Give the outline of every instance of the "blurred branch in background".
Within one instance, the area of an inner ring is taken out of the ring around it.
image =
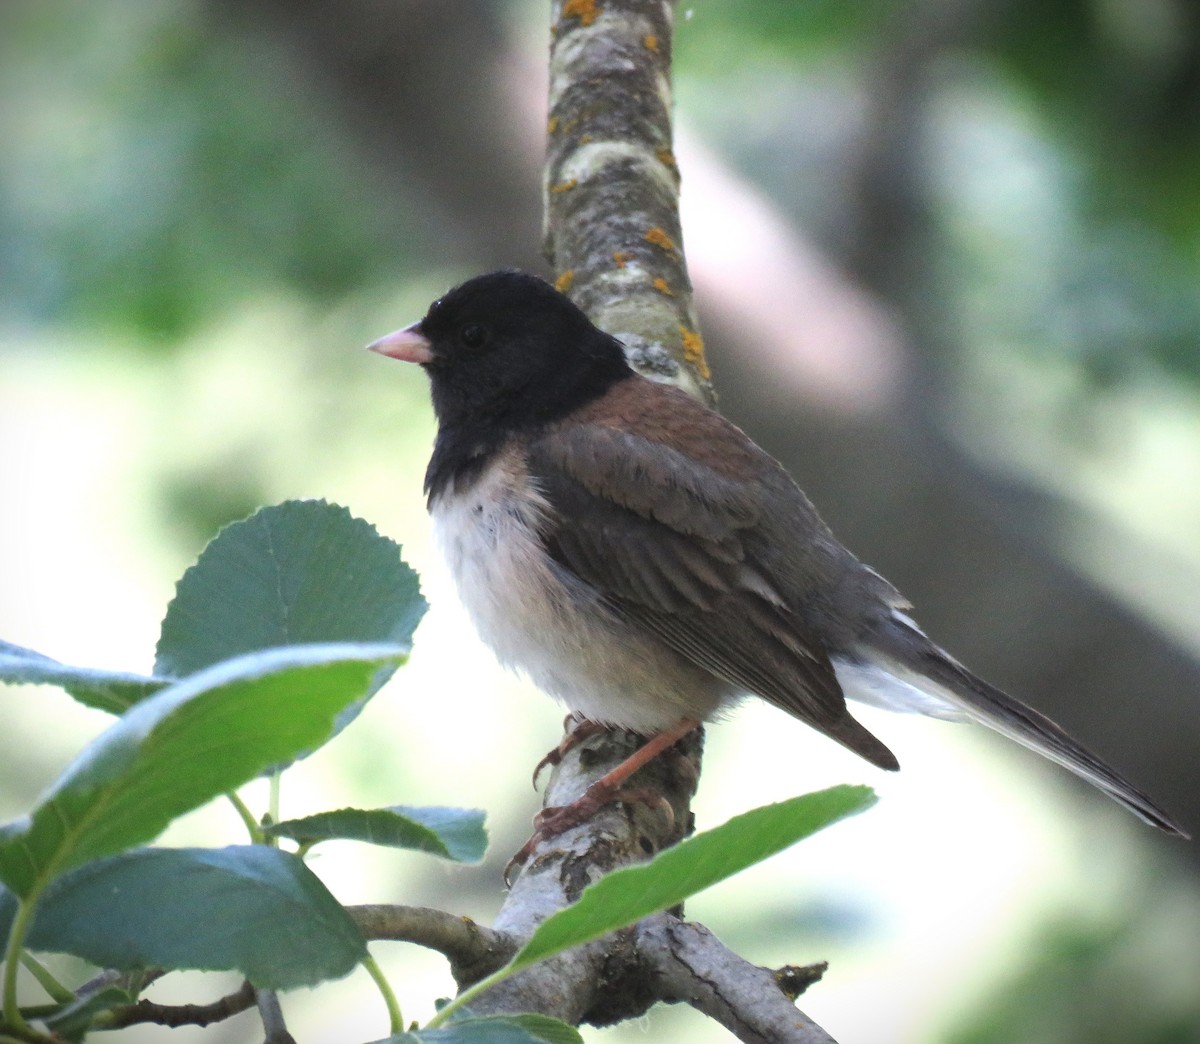
[[[383,4],[362,0],[333,5],[316,0],[265,0],[249,5],[230,0],[207,0],[208,17],[213,31],[259,40],[257,46],[287,50],[295,78],[333,103],[342,122],[339,133],[354,145],[359,158],[396,194],[396,208],[408,211],[431,207],[430,225],[436,229],[434,255],[460,259],[482,267],[515,266],[538,269],[541,219],[538,186],[545,125],[545,70],[516,55],[502,4],[479,0],[432,4],[417,0]]]

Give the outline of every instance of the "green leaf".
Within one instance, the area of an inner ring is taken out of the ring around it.
[[[157,648],[156,673],[181,677],[227,658],[260,649],[309,643],[368,642],[407,645],[427,606],[420,594],[417,575],[403,562],[399,545],[378,533],[369,523],[352,516],[346,508],[316,500],[283,502],[223,528],[181,578],[164,618]]]
[[[99,966],[125,970],[154,966],[172,969],[237,970],[258,987],[286,990],[347,975],[367,953],[364,941],[350,916],[298,856],[265,846],[253,845],[211,849],[142,848],[89,863],[56,880],[41,898],[27,941],[29,948],[74,954]],[[16,907],[11,895],[6,894],[5,915]]]
[[[613,871],[588,887],[577,902],[547,918],[503,971],[509,974],[570,947],[584,943],[681,902],[692,895],[763,860],[837,820],[864,810],[877,800],[870,788],[862,786],[839,786],[748,811],[711,830],[696,835],[658,854],[650,863]]]
[[[352,840],[393,847],[421,850],[461,862],[477,863],[482,859],[487,847],[487,835],[484,826],[485,813],[480,810],[439,807],[393,806],[389,808],[366,810],[348,808],[280,822],[267,828],[266,834],[288,837],[306,844],[335,839]]]
[[[390,1037],[375,1044],[582,1044],[582,1038],[577,1029],[556,1019],[533,1013],[461,1019],[439,1028],[416,1030]]]
[[[320,745],[332,733],[337,714],[364,694],[381,664],[402,661],[406,651],[389,646],[344,644],[271,650],[225,662],[170,686],[136,705],[83,750],[29,815],[0,828],[0,880],[25,899],[58,874],[87,861],[151,840],[174,818],[255,777],[263,768]]]
[[[0,681],[17,684],[49,684],[61,686],[78,701],[90,707],[119,715],[136,703],[171,683],[173,679],[69,666],[29,649],[0,640]]]

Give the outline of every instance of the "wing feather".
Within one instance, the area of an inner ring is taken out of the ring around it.
[[[789,711],[883,767],[896,767],[894,756],[849,715],[828,654],[805,617],[771,582],[760,559],[780,521],[771,515],[769,480],[777,467],[764,453],[758,470],[734,476],[660,441],[602,424],[585,424],[551,429],[531,443],[528,458],[531,475],[552,509],[542,538],[555,561],[596,590],[619,616],[654,633],[664,643],[706,670]],[[808,592],[818,581],[799,585]]]

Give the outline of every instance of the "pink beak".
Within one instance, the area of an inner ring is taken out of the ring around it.
[[[368,345],[368,349],[390,358],[423,365],[429,363],[433,360],[432,346],[427,338],[418,331],[419,321],[406,327],[385,335]]]

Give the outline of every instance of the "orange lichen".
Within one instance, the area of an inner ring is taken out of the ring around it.
[[[557,129],[559,121],[558,116],[551,116],[547,123],[547,135],[553,135]]]
[[[711,372],[705,357],[705,348],[703,339],[698,331],[691,330],[681,324],[678,328],[682,339],[683,353],[685,361],[694,367],[701,377],[706,380],[710,378]]]
[[[626,266],[627,262],[632,259],[634,255],[628,251],[617,251],[612,254],[612,258],[617,268],[622,269]]]
[[[577,17],[583,26],[589,26],[595,21],[598,15],[596,0],[566,0],[562,8],[562,14],[564,18]]]
[[[573,282],[575,274],[573,270],[566,270],[559,275],[555,281],[554,285],[557,290],[564,293],[569,289]]]
[[[658,39],[656,35],[648,34],[643,37],[642,42],[643,46],[648,50],[655,53],[658,53]]]
[[[652,284],[657,291],[666,296],[674,296],[673,292],[665,279],[660,277],[654,279]]]
[[[660,162],[666,166],[672,168],[676,168],[676,161],[672,150],[668,147],[663,146],[656,150],[656,155]]]
[[[648,242],[666,251],[674,252],[676,247],[672,239],[667,232],[660,227],[651,227],[645,234],[643,238]]]
[[[579,137],[578,142],[581,145],[589,143],[593,140],[593,136],[589,133],[585,133]]]
[[[556,194],[562,193],[568,191],[577,187],[578,183],[577,179],[572,178],[550,187],[550,192]]]

